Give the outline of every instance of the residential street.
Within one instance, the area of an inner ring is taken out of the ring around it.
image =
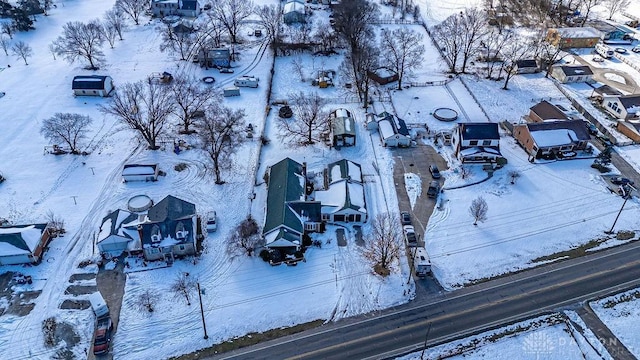
[[[583,257],[556,263],[448,293],[421,298],[406,305],[374,315],[370,314],[326,325],[306,332],[227,353],[215,358],[230,359],[283,359],[287,358],[304,359],[376,359],[393,357],[420,349],[424,345],[427,326],[431,325],[427,344],[431,346],[538,315],[564,309],[577,309],[586,300],[640,286],[640,242],[635,242]]]

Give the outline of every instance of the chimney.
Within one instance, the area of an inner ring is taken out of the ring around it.
[[[141,242],[142,242],[143,234],[143,229],[142,225],[139,224],[137,227],[138,234]]]

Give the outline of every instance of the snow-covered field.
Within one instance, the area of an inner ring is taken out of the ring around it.
[[[640,289],[635,289],[629,291],[589,303],[591,307],[601,320],[633,355],[640,358],[640,335],[637,330],[637,325],[640,320]]]

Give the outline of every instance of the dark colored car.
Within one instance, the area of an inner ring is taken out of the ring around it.
[[[432,176],[432,178],[437,179],[441,178],[441,175],[437,166],[435,165],[430,165],[429,170]]]
[[[613,146],[613,144],[611,140],[607,137],[601,134],[599,135],[597,135],[596,138],[603,146],[609,146],[609,147]]]
[[[113,327],[110,317],[107,317],[96,320],[98,321],[95,332],[95,336],[93,350],[94,354],[97,355],[105,354],[109,351],[109,347],[111,339],[111,335]]]
[[[593,135],[597,135],[598,134],[598,130],[596,126],[593,124],[589,122],[585,122],[586,126],[588,130],[589,134]]]
[[[427,194],[429,198],[435,198],[437,197],[439,192],[440,192],[440,186],[438,182],[436,181],[431,181],[431,182],[428,189]]]
[[[612,184],[619,185],[634,185],[634,181],[630,180],[630,179],[619,176],[615,176],[610,179],[610,180]]]
[[[410,225],[412,224],[410,214],[407,212],[401,212],[401,224],[404,225]]]

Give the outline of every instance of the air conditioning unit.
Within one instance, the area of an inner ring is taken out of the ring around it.
[[[182,239],[186,238],[187,232],[185,231],[177,231],[176,234],[176,238],[178,239]]]
[[[159,242],[161,241],[161,237],[160,234],[154,234],[150,236],[152,237],[151,238],[152,242]]]

